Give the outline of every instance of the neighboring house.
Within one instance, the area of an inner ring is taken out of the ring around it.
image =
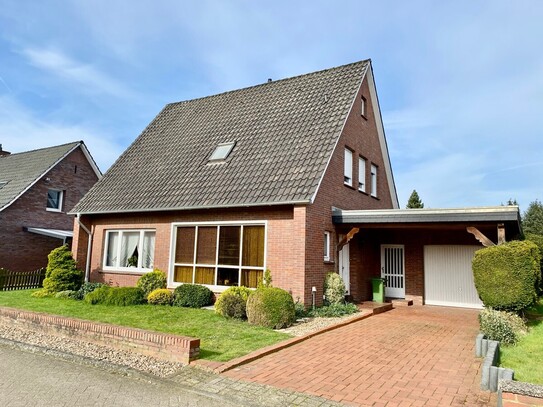
[[[382,244],[401,244],[410,249],[410,225],[398,224],[393,231],[363,230],[371,221],[350,216],[361,211],[399,212],[398,203],[370,60],[207,97],[167,105],[72,211],[76,216],[73,251],[80,267],[84,267],[91,280],[132,286],[143,273],[158,268],[167,272],[170,288],[185,283],[205,284],[218,293],[232,285],[256,287],[266,269],[270,269],[274,285],[290,291],[295,299],[310,305],[315,289],[317,305],[322,302],[326,272],[339,271],[347,282],[348,294],[357,301],[371,298],[371,278],[381,274],[381,266],[378,261]],[[404,286],[403,277],[414,280],[405,284],[406,290],[388,291],[389,296],[423,298],[425,290],[420,286],[423,273],[419,247],[404,252],[415,255],[414,262],[394,257],[403,267],[393,269],[398,275],[391,279]],[[477,240],[463,229],[463,237],[440,240],[448,244],[475,244]],[[435,231],[445,226],[436,222]],[[429,240],[418,239],[424,246]]]
[[[73,235],[73,216],[67,213],[85,195],[102,175],[83,142],[81,141],[62,145],[14,154],[3,151],[0,144],[0,268],[16,271],[29,271],[46,266],[48,252],[64,243],[70,243]]]

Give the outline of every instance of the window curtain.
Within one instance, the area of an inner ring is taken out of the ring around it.
[[[142,268],[153,268],[154,260],[155,236],[155,232],[145,232],[144,237],[142,251]]]
[[[263,267],[264,263],[264,226],[245,226],[243,230],[243,247],[242,266]]]
[[[263,271],[259,270],[242,270],[242,280],[240,285],[243,286],[250,288],[257,288],[259,283],[262,281],[263,277]]]
[[[193,267],[191,266],[175,266],[174,276],[174,280],[175,282],[184,283],[192,283],[193,281]]]
[[[119,266],[117,257],[119,240],[119,232],[110,232],[108,235],[108,246],[107,253],[106,266],[118,267]]]
[[[195,227],[177,227],[176,245],[175,262],[178,263],[187,263],[192,264],[194,260],[194,249],[195,231]]]
[[[122,234],[121,255],[121,267],[137,267],[138,247],[140,232],[126,232]],[[129,265],[129,259],[135,256],[136,258],[136,265],[133,264]]]

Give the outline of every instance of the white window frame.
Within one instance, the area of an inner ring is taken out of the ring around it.
[[[229,142],[225,143],[222,143],[217,145],[217,146],[212,154],[209,159],[210,162],[218,162],[226,160],[232,151],[236,143],[234,142]]]
[[[371,164],[371,196],[376,197],[377,197],[377,174],[378,168],[375,164]]]
[[[330,251],[331,237],[331,233],[328,231],[324,231],[324,261],[327,262],[331,261],[331,257],[330,255],[331,249]]]
[[[215,269],[215,285],[205,285],[212,290],[219,293],[224,291],[231,286],[217,285],[218,273],[218,268],[225,268],[238,269],[238,285],[241,280],[241,274],[243,269],[262,270],[263,276],[267,266],[267,240],[268,222],[264,220],[258,220],[254,221],[232,221],[210,222],[175,222],[171,224],[170,255],[170,262],[168,274],[168,288],[174,288],[183,284],[191,284],[189,283],[174,282],[174,278],[175,266],[183,266],[192,267],[193,277],[194,282],[196,267],[207,267]],[[242,260],[243,246],[243,226],[264,226],[264,262],[262,267],[244,266],[241,264]],[[238,265],[219,265],[218,260],[220,229],[221,226],[241,226],[240,241],[240,257]],[[196,258],[198,229],[200,227],[217,227],[216,261],[214,265],[197,263]],[[178,227],[196,227],[194,242],[193,263],[175,263],[176,238],[177,236],[176,231]]]
[[[358,180],[358,190],[362,192],[366,192],[366,159],[360,156],[359,157]]]
[[[361,114],[364,118],[368,117],[366,115],[367,101],[365,97],[363,96],[361,96]]]
[[[57,208],[51,208],[47,206],[48,199],[47,198],[46,206],[46,210],[52,212],[62,212],[63,203],[64,197],[64,191],[62,190],[51,188],[50,187],[47,191],[47,194],[49,194],[49,191],[54,191],[59,193],[59,204]]]
[[[147,232],[151,232],[155,233],[155,249],[156,247],[156,229],[107,229],[105,235],[102,266],[102,271],[113,272],[119,272],[126,273],[141,274],[153,271],[154,265],[150,268],[141,267],[143,256],[138,256],[138,263],[137,267],[107,266],[107,259],[110,235],[112,233],[119,233],[119,244],[117,250],[117,258],[119,262],[121,256],[122,238],[123,233],[133,232],[138,232],[140,233],[138,245],[138,253],[143,254],[143,248],[144,234]],[[153,258],[154,260],[154,253]]]
[[[345,148],[344,157],[344,183],[345,185],[352,186],[353,182],[353,151],[348,148]]]

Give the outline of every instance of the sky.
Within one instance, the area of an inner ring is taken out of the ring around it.
[[[105,172],[166,104],[263,83],[269,78],[280,79],[371,58],[400,206],[404,208],[413,188],[428,208],[499,205],[515,198],[523,211],[536,199],[543,200],[543,0],[372,1],[312,1],[146,0],[11,1],[0,0],[0,143],[5,151],[18,152],[80,140],[85,142],[101,170]]]

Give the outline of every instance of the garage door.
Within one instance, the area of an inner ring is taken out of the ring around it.
[[[472,308],[482,308],[482,304],[479,298],[473,282],[472,267],[471,263],[475,252],[483,247],[481,246],[437,245],[424,246],[425,304]]]

